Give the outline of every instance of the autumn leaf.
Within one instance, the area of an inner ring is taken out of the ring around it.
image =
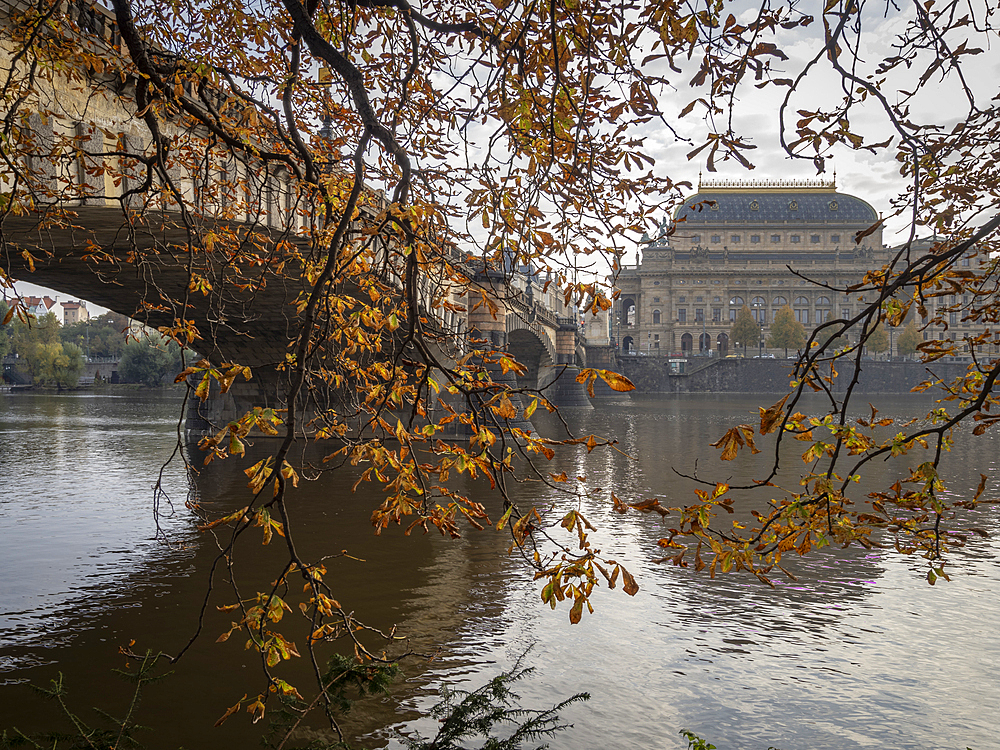
[[[614,391],[621,392],[627,392],[635,389],[634,385],[626,376],[607,370],[598,370],[597,373]]]
[[[214,726],[217,727],[221,726],[229,717],[238,712],[241,707],[243,701],[247,699],[247,694],[244,694],[243,698],[234,705],[227,709],[221,718],[217,720]]]
[[[783,414],[783,408],[788,396],[788,394],[778,402],[769,408],[760,407],[760,434],[764,435],[768,434],[777,428]]]

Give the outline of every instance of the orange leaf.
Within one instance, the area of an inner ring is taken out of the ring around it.
[[[623,375],[607,370],[597,370],[599,375],[614,391],[621,392],[626,392],[634,390],[635,386],[628,378]]]

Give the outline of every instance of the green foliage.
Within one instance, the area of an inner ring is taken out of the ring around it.
[[[818,335],[817,340],[821,345],[826,345],[827,352],[831,352],[847,347],[849,342],[845,336],[835,335],[839,329],[835,326],[829,326]]]
[[[868,350],[875,353],[879,353],[887,351],[890,346],[890,342],[888,334],[885,329],[883,324],[880,323],[876,329],[872,333],[866,341],[866,346]]]
[[[83,367],[83,352],[77,345],[60,343],[60,325],[56,316],[50,312],[37,319],[30,319],[25,323],[19,321],[11,324],[13,328],[12,344],[20,359],[19,365],[29,373],[35,385],[66,387],[76,386]]]
[[[742,345],[745,352],[748,345],[755,346],[758,344],[760,333],[760,328],[758,324],[754,319],[750,310],[745,304],[738,314],[731,329],[730,337],[735,345]]]
[[[509,686],[532,673],[533,669],[521,667],[527,650],[510,671],[503,672],[475,691],[444,691],[442,700],[430,711],[442,726],[434,739],[400,737],[408,750],[462,750],[477,736],[486,740],[479,746],[485,750],[518,750],[524,743],[546,738],[569,726],[559,723],[558,712],[570,704],[590,699],[588,694],[580,693],[543,710],[522,709],[516,705],[519,698]],[[118,718],[100,709],[93,709],[103,720],[101,726],[91,726],[69,707],[67,691],[61,674],[46,687],[30,686],[38,695],[57,704],[59,714],[69,720],[74,730],[70,732],[50,731],[29,735],[15,728],[0,732],[0,750],[31,748],[35,750],[82,750],[142,748],[135,733],[151,729],[139,725],[134,718],[145,686],[163,679],[171,673],[157,674],[155,670],[160,655],[147,651],[134,670],[114,670],[117,675],[136,686],[123,716]],[[328,660],[323,676],[330,717],[348,712],[357,698],[386,693],[399,671],[397,664],[338,655]],[[271,692],[278,694],[282,707],[271,713],[271,726],[263,739],[265,746],[287,750],[350,750],[351,745],[342,739],[333,743],[315,738],[302,745],[288,742],[301,721],[318,703],[307,704],[297,692],[281,679],[274,679]],[[220,721],[240,709],[241,700]],[[492,736],[498,730],[503,738]]]
[[[796,321],[791,307],[786,305],[777,312],[771,328],[767,344],[769,348],[779,348],[784,350],[787,357],[788,349],[800,349],[805,346],[806,338],[804,326],[800,322]]]
[[[914,321],[911,320],[906,326],[897,341],[897,350],[900,355],[906,356],[910,356],[917,352],[917,348],[922,341],[921,335]]]
[[[175,375],[181,368],[180,348],[176,344],[158,336],[150,336],[143,340],[130,342],[125,346],[118,368],[119,376],[123,382],[140,383],[152,387],[160,385],[165,377]]]
[[[138,658],[138,664],[134,671],[114,670],[115,674],[135,686],[128,705],[122,717],[116,717],[100,709],[93,709],[103,721],[101,726],[92,726],[71,709],[67,701],[68,693],[61,673],[46,687],[31,685],[31,689],[41,697],[57,704],[59,714],[69,720],[74,729],[73,733],[50,731],[31,735],[25,734],[16,728],[0,731],[0,750],[19,748],[31,748],[35,750],[87,750],[105,749],[118,750],[143,747],[134,736],[137,732],[150,730],[134,722],[134,714],[140,702],[144,686],[164,679],[169,673],[155,674],[155,668],[160,655],[147,651],[145,655]]]
[[[8,305],[0,298],[0,359],[7,355],[12,349],[11,339],[13,328],[10,322],[3,324],[9,309]]]
[[[85,321],[62,327],[60,331],[60,337],[63,343],[73,343],[80,347],[88,357],[108,358],[121,356],[124,348],[129,321],[127,317],[113,312],[109,312]]]
[[[716,746],[699,737],[699,736],[694,733],[687,730],[681,730],[680,733],[688,742],[688,750],[716,750]]]
[[[485,685],[472,692],[458,691],[445,691],[443,700],[431,712],[441,721],[441,728],[432,740],[402,738],[408,750],[460,750],[466,747],[477,737],[487,738],[481,746],[484,750],[517,750],[523,742],[531,742],[548,737],[571,725],[560,724],[558,712],[570,704],[590,699],[588,693],[579,693],[544,710],[521,709],[516,705],[520,697],[510,689],[511,684],[529,675],[534,668],[521,668],[526,652],[517,661],[511,670],[500,674]],[[506,737],[502,740],[490,735],[497,728],[502,728]]]
[[[344,714],[350,711],[355,701],[361,697],[388,693],[392,682],[399,672],[398,664],[381,662],[368,659],[351,658],[338,654],[329,658],[322,678],[331,710]],[[283,681],[276,679],[272,692],[278,693],[281,703],[280,707],[269,714],[271,718],[269,729],[262,740],[267,747],[281,747],[294,750],[286,741],[312,707],[293,688]],[[308,744],[295,746],[300,750],[331,750],[335,748],[349,748],[350,744],[340,741],[332,744],[321,740],[313,740]]]
[[[716,750],[716,746],[703,739],[696,734],[687,730],[681,730],[680,733],[684,739],[688,742],[688,750]],[[771,745],[767,750],[780,750]]]

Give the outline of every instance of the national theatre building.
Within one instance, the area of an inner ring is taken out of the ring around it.
[[[742,307],[746,304],[759,324],[765,341],[776,313],[788,304],[808,331],[832,317],[850,317],[860,309],[859,294],[837,294],[816,284],[839,288],[860,282],[866,271],[881,267],[888,257],[879,228],[857,245],[853,242],[855,234],[874,225],[880,217],[866,201],[837,191],[835,182],[809,181],[700,182],[699,190],[675,212],[676,232],[667,237],[665,221],[655,239],[644,238],[638,265],[622,269],[617,281],[621,293],[611,334],[623,351],[650,355],[693,354],[723,356],[734,351],[729,329]],[[758,342],[746,342],[755,350]]]

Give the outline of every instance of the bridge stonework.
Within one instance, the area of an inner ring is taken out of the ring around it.
[[[295,301],[308,285],[293,272],[277,273],[259,261],[278,252],[279,243],[290,243],[304,253],[309,245],[311,214],[289,172],[205,151],[202,134],[164,122],[164,135],[174,139],[171,154],[203,154],[206,158],[170,161],[167,171],[180,191],[174,195],[157,180],[151,189],[157,205],[137,207],[144,195],[127,196],[147,175],[115,153],[150,154],[153,142],[144,122],[135,116],[134,81],[112,69],[116,56],[109,53],[107,73],[86,71],[80,79],[55,77],[26,121],[38,152],[28,169],[38,198],[31,211],[7,214],[2,225],[3,271],[14,279],[28,280],[140,320],[151,328],[173,327],[179,319],[192,321],[200,337],[193,346],[215,365],[236,361],[251,368],[253,379],[235,383],[227,394],[213,393],[205,404],[191,399],[188,429],[204,433],[242,416],[251,405],[284,409],[288,383],[275,366],[284,361],[299,321]],[[494,309],[460,289],[421,289],[422,299],[445,297],[456,310],[466,303],[466,314],[431,310],[442,329],[487,340],[494,349],[508,351],[528,366],[528,374],[510,385],[539,389],[558,406],[590,406],[575,376],[588,357],[577,321],[559,322],[556,311],[566,311],[562,299],[517,275],[488,273],[473,282],[489,292]],[[82,34],[91,49],[118,43],[113,16],[98,5],[86,10],[80,2],[65,4],[63,33]],[[197,233],[235,232],[240,251],[223,261],[199,249],[181,218],[182,201],[197,221]],[[0,10],[0,60],[12,65],[12,47],[3,32],[10,20]],[[211,284],[211,293],[189,293],[192,269]],[[43,223],[45,210],[72,211],[62,223]]]

